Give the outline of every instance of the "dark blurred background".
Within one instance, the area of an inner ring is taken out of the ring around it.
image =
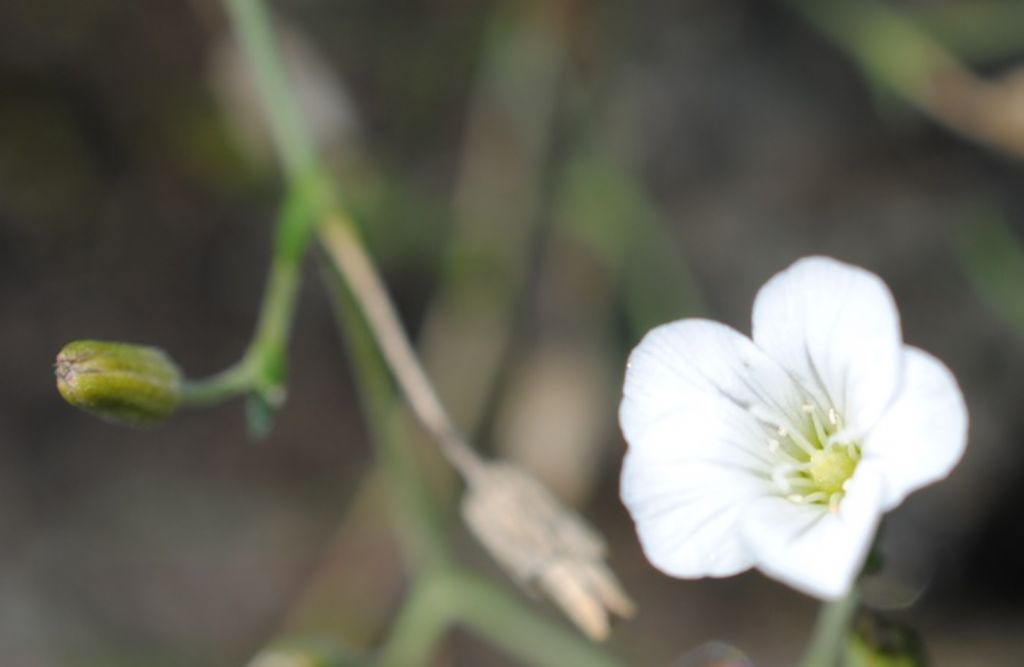
[[[699,313],[746,330],[757,286],[801,255],[823,253],[865,266],[888,281],[901,308],[906,339],[945,360],[961,381],[971,412],[971,443],[951,480],[919,492],[888,517],[884,539],[888,570],[868,591],[866,601],[919,628],[936,665],[1017,665],[1024,650],[1024,402],[1024,171],[1009,135],[1024,128],[1017,63],[1024,54],[1023,2],[911,2],[862,6],[895,11],[980,77],[976,89],[944,77],[941,57],[924,94],[896,70],[920,55],[913,43],[870,33],[886,23],[857,24],[847,2],[820,2],[838,23],[795,3],[731,0],[646,1],[637,3],[295,0],[274,2],[300,99],[446,401],[483,449],[523,461],[609,536],[612,563],[639,604],[639,615],[618,628],[610,647],[641,665],[668,665],[710,638],[736,643],[760,666],[792,664],[809,630],[816,604],[757,574],[699,583],[668,579],[645,562],[616,491],[623,444],[614,421],[623,361],[646,327]],[[0,406],[0,663],[12,667],[242,665],[266,642],[291,628],[318,630],[364,646],[380,637],[401,593],[402,572],[377,489],[365,481],[373,459],[345,357],[314,265],[307,271],[292,349],[289,399],[266,441],[249,441],[240,404],[184,413],[158,429],[139,431],[109,426],[62,403],[50,372],[56,351],[71,339],[88,337],[158,344],[195,377],[221,370],[241,356],[255,323],[282,186],[253,91],[218,2],[0,0]],[[437,661],[445,666],[513,664],[471,636],[456,632]],[[455,525],[463,559],[495,577],[503,576]],[[961,113],[973,95],[1006,113],[996,119]],[[854,47],[843,41],[843,26],[864,30]]]

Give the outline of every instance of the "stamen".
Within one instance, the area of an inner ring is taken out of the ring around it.
[[[784,430],[794,444],[805,453],[809,455],[813,454],[817,450],[798,429],[794,428],[785,415],[776,412],[763,405],[755,404],[749,408],[749,412],[756,418],[774,427],[779,430]]]
[[[799,448],[809,455],[813,454],[818,449],[798,431],[792,431],[790,434],[790,440],[796,444]]]
[[[826,493],[819,491],[807,495],[803,497],[804,502],[810,503],[814,503],[821,502],[825,500],[829,497]]]
[[[838,511],[840,502],[844,494],[837,491],[832,494],[829,498],[829,511],[833,513],[837,513]],[[844,482],[844,488],[847,484]]]
[[[835,408],[829,408],[828,415],[828,419],[829,423],[833,426],[838,426],[838,415]]]
[[[791,480],[785,476],[794,470],[792,464],[781,464],[774,468],[771,475],[773,481],[785,492],[792,491]]]
[[[827,441],[828,436],[826,430],[820,420],[818,411],[813,409],[810,413],[811,418],[819,443],[823,443]]]

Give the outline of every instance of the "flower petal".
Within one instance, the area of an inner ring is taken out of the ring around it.
[[[745,505],[771,491],[767,475],[771,467],[766,427],[751,414],[749,406],[791,400],[797,393],[790,377],[744,336],[724,325],[704,320],[685,320],[655,328],[631,354],[619,419],[630,448],[623,468],[621,494],[634,519],[644,550],[653,564],[667,573],[680,577],[727,576],[749,568],[751,561],[735,527]]]
[[[755,476],[743,474],[719,465],[682,460],[666,461],[657,457],[648,457],[633,448],[625,457],[621,481],[621,497],[636,523],[639,538],[646,556],[655,567],[672,576],[690,578],[709,576],[729,576],[748,569],[753,563],[750,553],[742,542],[737,527],[744,508],[767,492],[765,482]]]
[[[757,294],[753,311],[753,341],[797,378],[823,406],[836,408],[845,420],[845,427],[855,437],[860,436],[880,418],[896,393],[901,370],[902,350],[899,316],[889,289],[877,276],[865,270],[825,257],[811,257],[800,260],[768,281]]]
[[[913,491],[946,477],[959,461],[966,447],[968,416],[962,393],[948,368],[927,352],[907,346],[904,355],[904,377],[903,384],[892,405],[862,442],[864,461],[876,461],[884,482],[883,508],[891,510]]]
[[[882,487],[880,475],[872,466],[862,463],[850,481],[850,487],[835,513],[820,505],[801,505],[780,497],[765,498],[752,503],[743,516],[741,530],[746,544],[763,572],[802,592],[823,599],[834,599],[846,594],[857,577],[873,540],[880,514]]]
[[[751,408],[767,406],[782,411],[799,405],[801,398],[795,384],[782,368],[760,350],[745,336],[725,325],[703,319],[686,319],[657,327],[647,334],[630,356],[623,388],[624,395],[619,414],[622,430],[631,447],[643,447],[647,430],[663,429],[665,420],[674,419],[684,428],[677,435],[678,447],[728,452],[754,446],[758,452],[766,446],[766,432],[751,412]],[[700,429],[702,437],[688,437],[695,429]]]

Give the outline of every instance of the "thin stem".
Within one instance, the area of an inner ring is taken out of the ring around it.
[[[183,387],[183,404],[194,407],[205,407],[219,403],[228,398],[243,394],[251,390],[253,373],[250,365],[243,360],[213,376],[199,380],[187,380]]]
[[[323,180],[313,171],[307,176],[298,178],[278,217],[274,252],[259,316],[252,340],[242,360],[226,370],[208,378],[186,382],[184,389],[184,403],[193,406],[208,406],[246,393],[257,392],[273,407],[283,402],[288,340],[290,336],[301,280],[302,262],[311,237],[313,206],[324,197]]]
[[[427,664],[437,645],[452,622],[455,605],[446,576],[441,575],[427,578],[417,585],[403,606],[389,635],[389,639],[381,649],[375,662],[376,667],[403,667]]]
[[[356,308],[344,298],[339,299],[356,373],[380,448],[382,461],[396,485],[422,489],[422,480],[415,467],[414,458],[387,427],[386,377],[373,347],[375,342],[418,418],[436,439],[442,452],[471,484],[478,477],[482,462],[455,427],[418,360],[381,279],[357,235],[353,224],[336,202],[322,197],[311,204],[320,242],[362,314],[372,337],[368,335]],[[399,506],[405,526],[417,529],[436,565],[418,571],[418,592],[402,615],[382,658],[385,665],[423,664],[415,657],[426,655],[456,615],[448,610],[455,609],[458,620],[526,662],[543,666],[612,667],[618,665],[594,646],[538,618],[501,590],[475,577],[451,577],[439,535],[432,522],[421,520],[423,509],[418,493],[403,495]],[[272,121],[285,168],[293,187],[300,176],[318,171],[315,153],[297,113],[274,47],[268,17],[260,0],[226,0],[234,25],[253,68],[270,117],[281,116]]]
[[[823,604],[814,628],[811,640],[799,667],[838,667],[841,663],[853,618],[859,606],[859,594],[855,585],[845,597]]]
[[[356,234],[353,223],[334,201],[325,196],[312,201],[312,217],[319,221],[320,240],[339,273],[345,278],[381,348],[384,357],[418,418],[436,440],[447,459],[470,482],[477,478],[480,460],[453,423],[440,401],[413,350],[380,277]],[[274,40],[268,15],[261,0],[225,0],[234,27],[254,73],[267,112],[284,168],[292,184],[319,172],[317,158],[289,86]]]
[[[355,368],[355,379],[381,465],[387,477],[395,504],[393,513],[399,529],[398,534],[411,569],[427,572],[445,569],[449,562],[434,504],[412,457],[404,446],[403,420],[395,418],[396,394],[374,341],[349,291],[334,271],[325,270],[325,278],[330,291],[336,320]]]
[[[313,143],[305,128],[301,112],[290,89],[282,58],[279,54],[266,10],[261,0],[225,0],[235,32],[258,80],[258,88],[265,109],[270,110],[268,114],[270,126],[279,156],[289,177],[293,178],[305,173],[314,166],[316,159]]]
[[[610,657],[592,644],[537,616],[499,587],[480,577],[464,571],[451,570],[428,575],[416,587],[400,613],[389,636],[375,663],[379,667],[400,667],[423,664],[450,624],[461,624],[524,663],[541,667],[622,667],[621,663]]]
[[[622,667],[622,663],[575,634],[567,632],[559,625],[542,618],[510,596],[501,588],[478,576],[464,572],[450,574],[451,596],[457,607],[455,616],[459,622],[525,663],[542,667]]]
[[[401,324],[393,305],[379,276],[351,225],[335,212],[325,216],[319,230],[320,242],[335,268],[346,280],[380,346],[383,355],[417,416],[426,429],[434,436],[442,452],[452,465],[471,483],[478,478],[483,464],[451,420],[425,373]]]
[[[1016,104],[1019,88],[1016,77],[1009,75],[1000,81],[984,79],[975,74],[948,49],[926,32],[906,14],[875,0],[789,0],[791,4],[811,23],[844,50],[870,80],[880,84],[951,130],[969,139],[1019,158],[1024,157],[1024,127]]]

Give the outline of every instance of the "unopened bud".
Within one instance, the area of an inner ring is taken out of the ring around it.
[[[627,617],[634,613],[634,605],[605,561],[606,547],[603,539],[574,512],[563,505],[529,474],[515,466],[505,463],[493,463],[487,465],[468,490],[462,502],[462,512],[467,524],[492,555],[518,583],[531,590],[539,590],[557,604],[584,633],[596,641],[609,635],[612,615]]]
[[[928,663],[921,640],[915,631],[907,625],[886,619],[873,612],[862,611],[847,642],[844,664],[854,667],[921,667]]]
[[[162,351],[156,348],[130,344],[88,340],[71,342],[63,348],[57,356],[55,370],[58,391],[68,403],[111,422],[140,426],[158,424],[175,411],[181,401],[182,379],[178,366]]]

